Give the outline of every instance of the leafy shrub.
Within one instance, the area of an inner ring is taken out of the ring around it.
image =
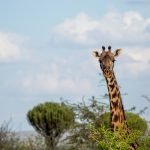
[[[90,138],[96,142],[99,149],[100,150],[125,150],[130,149],[130,145],[135,142],[137,138],[141,135],[139,131],[135,130],[131,130],[133,131],[129,134],[126,133],[123,128],[119,128],[117,131],[113,132],[112,133],[111,129],[106,128],[105,126],[101,126],[101,127],[97,129],[91,126],[90,128],[91,132]]]
[[[144,136],[144,134],[146,131],[148,127],[147,124],[147,122],[138,115],[130,112],[127,112],[125,113],[127,122],[129,129],[133,130],[137,130],[140,131]],[[106,128],[110,128],[110,113],[107,112],[107,113],[102,114],[100,118],[100,120],[101,124],[105,126]]]

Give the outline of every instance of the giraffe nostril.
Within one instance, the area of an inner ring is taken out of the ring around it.
[[[105,73],[109,73],[109,70],[107,69],[104,70]]]
[[[109,77],[110,77],[112,73],[110,69],[106,68],[102,71],[104,72],[104,76]]]

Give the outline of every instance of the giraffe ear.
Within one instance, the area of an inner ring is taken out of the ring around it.
[[[118,57],[120,55],[121,51],[121,49],[116,49],[114,53],[114,57]]]
[[[97,51],[93,51],[93,53],[92,53],[94,57],[98,59],[100,56],[98,52]]]

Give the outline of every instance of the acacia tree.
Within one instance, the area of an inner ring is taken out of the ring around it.
[[[66,130],[70,128],[74,121],[74,113],[68,106],[63,103],[60,104],[58,103],[47,102],[47,103],[37,105],[31,110],[27,113],[27,118],[29,122],[34,128],[37,132],[44,136],[46,145],[47,145],[47,149],[54,150],[55,150],[58,143],[61,137]]]
[[[84,149],[91,150],[96,150],[97,148],[96,143],[89,138],[90,134],[89,125],[93,124],[94,126],[94,127],[98,128],[99,127],[101,123],[100,120],[100,116],[107,111],[108,111],[109,107],[109,105],[98,100],[97,99],[96,97],[92,96],[88,101],[83,98],[82,101],[82,102],[75,104],[75,103],[73,104],[66,102],[66,104],[71,106],[74,109],[76,121],[71,131],[70,132],[70,136],[67,138],[72,145],[72,149],[79,150],[86,150]],[[105,96],[107,96],[106,94]]]

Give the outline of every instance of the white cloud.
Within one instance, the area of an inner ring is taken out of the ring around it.
[[[127,49],[125,54],[129,57],[134,61],[136,62],[137,61],[141,63],[148,63],[150,59],[150,49],[148,48],[136,48],[130,49],[132,48],[128,49],[130,48]]]
[[[98,23],[98,22],[91,19],[90,17],[83,13],[81,13],[73,19],[67,19],[62,23],[54,28],[52,32],[53,36],[53,38],[54,42],[62,40],[67,40],[76,42],[80,44],[86,44],[86,43],[89,38],[87,34],[95,28],[97,27]]]
[[[71,94],[83,95],[92,91],[92,83],[89,79],[89,76],[85,76],[83,75],[82,64],[83,64],[81,61],[81,63],[76,65],[69,61],[71,61],[72,60],[67,60],[63,61],[63,58],[60,57],[58,60],[54,60],[50,63],[41,65],[41,66],[32,70],[28,70],[27,73],[24,73],[24,70],[21,74],[21,78],[17,81],[18,86],[21,87],[26,91],[33,93],[43,93],[59,95],[57,94],[61,95],[60,96],[64,94],[68,95]],[[80,68],[77,67],[77,65],[79,65]],[[81,69],[80,71],[78,70]]]
[[[7,62],[16,60],[20,59],[20,57],[24,54],[22,54],[24,49],[23,45],[24,39],[21,37],[15,34],[11,33],[0,32],[0,61],[3,62]]]
[[[70,46],[70,42],[80,46],[86,46],[95,48],[97,46],[110,44],[112,47],[123,48],[123,56],[125,61],[123,63],[124,70],[131,73],[133,75],[138,75],[147,72],[150,67],[149,63],[150,61],[150,42],[149,44],[150,38],[150,18],[142,16],[139,12],[130,11],[122,13],[116,12],[110,12],[98,19],[93,18],[84,13],[79,13],[76,17],[64,20],[65,21],[59,24],[60,25],[55,26],[51,32],[51,36],[53,37],[53,42],[56,44],[60,44],[64,43]]]
[[[120,73],[124,76],[130,76],[130,78],[132,74],[132,77],[139,76],[143,74],[143,75],[146,74],[150,74],[150,63],[149,65],[150,57],[150,52],[149,48],[142,48],[138,47],[140,48],[130,47],[131,48],[127,47],[129,48],[125,48],[121,51],[123,51],[121,55],[118,63],[118,67],[117,67],[119,71],[119,67],[120,69]]]
[[[81,13],[74,18],[67,19],[63,22],[56,26],[51,32],[51,41],[53,38],[53,43],[57,43],[69,41],[79,44],[87,46],[91,45],[92,46],[103,43],[118,44],[130,44],[134,45],[145,44],[149,44],[150,36],[150,18],[144,18],[140,13],[130,11],[132,12],[126,12],[122,14],[117,12],[111,12],[103,16],[102,18],[98,19],[94,19],[84,13]]]
[[[60,76],[56,76],[51,73],[47,74],[41,73],[37,74],[33,75],[35,76],[29,75],[31,76],[25,77],[22,81],[22,85],[27,91],[36,92],[45,92],[51,94],[60,94],[64,93],[73,94],[82,94],[86,92],[88,93],[91,89],[91,84],[88,79],[74,78],[69,78],[68,76],[65,78],[61,78]]]

